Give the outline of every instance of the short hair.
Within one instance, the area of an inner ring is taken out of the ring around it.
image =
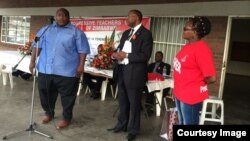
[[[99,44],[97,48],[101,48],[103,45],[104,44]]]
[[[163,58],[163,52],[162,51],[158,51],[154,54],[160,54]]]
[[[191,20],[193,24],[193,28],[194,27],[196,32],[198,33],[198,37],[201,38],[202,38],[210,33],[211,29],[211,24],[208,18],[206,17],[198,17],[200,16],[189,19]]]
[[[56,12],[57,14],[60,10],[61,13],[62,11],[69,20],[70,16],[70,15],[68,10],[64,8],[59,8]]]
[[[143,17],[142,13],[138,10],[136,9],[131,10],[129,11],[137,15],[139,19],[140,23],[142,21],[142,17]]]

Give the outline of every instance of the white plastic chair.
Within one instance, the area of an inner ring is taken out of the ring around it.
[[[112,94],[115,100],[117,98],[118,92],[118,83],[116,86],[114,96],[113,94],[113,90],[111,89],[112,90]]]
[[[79,85],[77,93],[77,96],[79,96],[81,91],[83,87],[83,77],[81,76],[80,78]],[[84,95],[85,95],[90,92],[90,90],[88,86],[87,86],[85,90]]]
[[[81,76],[79,84],[78,93],[77,91],[77,96],[79,96],[82,88],[82,84],[83,80],[82,81],[82,76]],[[110,87],[112,95],[114,98],[115,99],[117,95],[117,90],[114,94],[114,90],[112,85],[110,85]],[[90,93],[90,90],[88,86],[87,86],[85,90],[84,95],[87,95],[85,94]],[[102,96],[107,94],[101,94],[101,97],[105,97],[106,96]],[[93,80],[90,81],[96,82],[97,81],[93,79]]]
[[[200,118],[199,124],[202,125],[206,122],[205,121],[213,122],[217,122],[221,123],[222,126],[224,123],[224,104],[223,100],[217,97],[210,97],[210,98],[203,101],[203,105]],[[211,111],[208,111],[208,107],[210,103],[212,107],[211,106]],[[220,107],[220,114],[218,114],[219,109]],[[207,115],[210,115],[208,118]]]
[[[0,64],[0,72],[2,73],[3,85],[7,85],[7,74],[9,76],[10,84],[11,88],[13,88],[13,81],[12,70],[12,66],[10,65]]]

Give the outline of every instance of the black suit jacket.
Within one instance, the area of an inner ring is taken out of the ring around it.
[[[118,81],[118,82],[124,80],[125,86],[128,88],[143,88],[145,85],[147,78],[147,63],[149,60],[152,52],[153,42],[152,33],[142,25],[136,32],[134,35],[134,37],[130,40],[132,44],[132,53],[129,53],[128,57],[129,61],[129,64],[125,65],[117,65],[120,67],[116,67],[114,71],[115,79],[119,80]],[[128,38],[129,33],[131,29],[127,29],[123,34],[121,38],[120,43],[118,47],[118,50],[122,50],[123,47],[125,42]]]
[[[162,62],[158,65],[158,66],[156,70],[157,73],[162,74],[163,73],[163,69],[165,65],[166,66],[167,72],[166,71],[167,75],[169,75],[171,70],[171,66],[169,64]],[[148,72],[151,73],[152,73],[155,67],[156,63],[153,63],[149,64],[148,68]]]

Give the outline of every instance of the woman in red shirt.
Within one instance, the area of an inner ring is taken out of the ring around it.
[[[208,90],[207,85],[216,81],[216,72],[213,61],[212,53],[210,49],[206,43],[201,39],[210,33],[211,25],[209,20],[205,17],[195,17],[187,21],[184,28],[183,34],[183,38],[189,42],[179,51],[174,59],[174,94],[176,98],[176,104],[178,111],[179,120],[180,124],[188,125],[197,124],[199,123],[199,113],[201,109],[203,101],[208,98]]]

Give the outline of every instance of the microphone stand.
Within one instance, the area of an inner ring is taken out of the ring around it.
[[[33,116],[34,100],[35,91],[36,79],[36,72],[34,71],[35,72],[33,77],[34,77],[33,81],[33,85],[32,96],[31,103],[30,120],[30,124],[28,128],[24,130],[4,136],[3,139],[4,140],[8,139],[8,138],[17,134],[19,134],[23,132],[28,131],[30,136],[32,134],[30,133],[35,133],[48,138],[53,139],[53,136],[48,135],[39,131],[34,128],[34,127],[36,124],[33,120]],[[48,29],[49,27],[50,29],[51,23],[43,32],[40,37],[36,37],[35,39],[36,43],[36,57],[35,66],[37,65],[38,49],[40,38],[41,37],[45,34]],[[22,58],[13,68],[13,69],[16,68],[23,59],[27,54],[25,54]],[[31,48],[32,50],[32,47]]]
[[[32,46],[31,46],[29,51],[25,54],[24,54],[20,60],[18,62],[12,69],[12,70],[16,70],[16,69],[18,66],[27,55],[31,53],[32,49]],[[43,32],[41,35],[42,36],[39,37],[35,37],[34,41],[37,43],[37,46],[39,41],[40,41],[40,38],[41,37],[43,36],[50,27],[52,23],[49,25],[48,26]]]

